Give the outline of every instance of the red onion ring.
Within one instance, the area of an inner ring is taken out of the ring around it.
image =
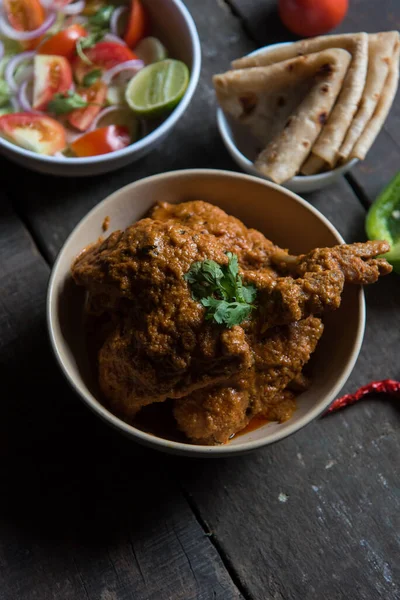
[[[112,34],[118,37],[119,37],[118,30],[118,23],[120,18],[122,14],[126,12],[129,9],[125,6],[120,6],[113,11],[110,21],[110,30]]]
[[[138,59],[133,59],[119,64],[104,72],[102,79],[105,84],[109,85],[114,76],[124,70],[130,70],[134,72],[133,74],[135,74],[144,67],[144,62]]]
[[[65,127],[66,139],[68,145],[71,144],[77,139],[82,136],[82,133],[80,132],[78,133],[69,129],[70,128]]]
[[[53,13],[49,13],[42,25],[38,28],[34,30],[30,31],[20,31],[13,28],[8,22],[5,18],[4,14],[0,14],[0,32],[4,35],[14,40],[23,41],[28,41],[40,37],[55,23],[56,19],[56,12],[51,12]]]
[[[4,77],[9,87],[12,91],[17,92],[18,86],[14,79],[14,72],[19,64],[24,61],[30,59],[36,54],[33,50],[28,52],[23,52],[17,55],[10,60],[7,65],[4,72]]]
[[[60,10],[63,14],[68,15],[77,15],[81,13],[85,7],[86,2],[84,1],[86,0],[77,0],[77,1],[71,4],[67,4],[66,6],[60,8]]]
[[[105,41],[113,42],[121,45],[126,46],[126,44],[122,38],[110,33],[109,33],[105,35],[103,39]]]
[[[122,105],[114,105],[105,108],[101,110],[95,118],[91,125],[89,129],[89,131],[96,129],[99,122],[103,117],[112,112],[120,110],[125,108],[125,110],[130,110],[128,109]]]
[[[32,79],[26,79],[21,85],[18,91],[18,95],[17,96],[19,104],[23,112],[33,112],[37,113],[39,111],[33,111],[31,103],[28,98],[27,93],[27,88],[30,83],[31,83]]]

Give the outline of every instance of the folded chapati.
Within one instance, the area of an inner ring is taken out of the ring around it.
[[[353,55],[344,49],[336,48],[301,56],[267,66],[241,69],[214,76],[214,85],[219,103],[224,111],[240,122],[248,125],[261,144],[266,146],[255,161],[255,165],[262,173],[278,183],[282,183],[297,173],[310,151],[322,128],[328,119],[342,86]]]
[[[258,54],[252,57],[245,57],[237,60],[232,63],[233,68],[248,68],[269,65],[301,55],[306,55],[331,48],[341,48],[347,50],[353,57],[345,79],[337,102],[329,118],[312,150],[312,155],[319,157],[321,161],[314,161],[314,165],[321,165],[327,162],[329,166],[334,167],[339,157],[339,151],[347,132],[356,113],[363,91],[366,79],[368,60],[368,37],[366,33],[348,34],[324,36],[299,41],[295,43],[279,47],[273,50]]]
[[[363,160],[371,146],[375,140],[383,125],[386,119],[393,102],[398,87],[399,79],[400,45],[398,40],[395,47],[395,52],[390,64],[389,71],[379,100],[373,115],[355,145],[350,154],[350,158],[356,158]]]
[[[400,36],[398,30],[371,34],[362,33],[322,36],[287,44],[233,61],[231,69],[225,82],[218,76],[215,82],[218,99],[224,111],[249,128],[264,149],[255,160],[255,166],[263,173],[280,183],[300,172],[305,175],[311,175],[330,169],[353,158],[364,159],[383,125],[393,102],[398,87],[400,52]],[[315,57],[335,49],[346,53],[347,63],[340,89],[335,88],[340,76],[334,77],[334,83],[325,99],[326,122],[315,124],[315,116],[324,102],[318,94],[312,69],[319,61]],[[295,60],[298,71],[290,76],[285,72],[285,64]],[[334,91],[336,95],[328,108]],[[312,57],[313,62],[303,61]]]
[[[382,101],[386,107],[390,108],[397,88],[397,84],[393,75],[394,71],[398,71],[398,61],[399,31],[391,31],[368,35],[369,52],[368,72],[365,86],[358,110],[348,131],[339,153],[343,162],[350,157],[364,158],[369,148],[366,147],[366,141],[371,139],[371,127],[357,151],[353,152],[356,146],[379,104],[381,107],[379,113],[382,117]],[[388,78],[389,72],[393,73],[390,79],[390,88],[388,88],[389,82]],[[376,123],[382,125],[383,121],[374,120],[376,130]],[[386,96],[383,102],[382,95]],[[360,154],[360,147],[363,148]]]

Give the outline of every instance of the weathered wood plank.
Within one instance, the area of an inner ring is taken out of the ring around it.
[[[35,597],[45,600],[82,600],[140,600],[144,599],[193,600],[229,600],[242,597],[231,581],[212,543],[198,523],[170,474],[168,465],[160,455],[139,449],[127,441],[121,444],[108,443],[108,437],[78,436],[71,434],[33,454],[14,457],[1,467],[2,492],[0,500],[0,600],[31,600]]]
[[[385,413],[397,419],[397,431],[374,436],[369,432],[358,438],[352,427],[361,415],[339,417],[340,422],[320,421],[275,446],[236,460],[224,460],[212,465],[203,461],[198,462],[195,469],[186,467],[186,484],[202,514],[206,515],[210,531],[217,540],[255,600],[318,600],[322,598],[369,600],[373,598],[396,600],[399,596],[399,543],[397,535],[399,526],[398,453],[398,434],[399,420],[394,408],[376,406],[375,417],[379,421]]]
[[[400,159],[400,97],[398,93],[394,104],[383,128],[365,160],[357,165],[351,173],[368,202],[372,202],[385,185],[399,169]],[[288,31],[280,21],[277,10],[277,2],[273,0],[229,0],[229,3],[243,24],[245,32],[249,33],[254,42],[255,47],[283,41],[294,40],[295,36]],[[400,29],[400,3],[396,0],[385,0],[381,2],[374,0],[352,0],[349,4],[349,10],[344,20],[332,33],[345,33],[361,31],[372,32],[396,29]]]
[[[119,436],[103,424],[82,405],[67,386],[51,356],[45,325],[45,297],[49,268],[37,251],[28,233],[1,196],[0,207],[0,362],[1,385],[0,455],[0,600],[60,600],[134,600],[166,598],[188,600],[217,598],[224,600],[241,597],[213,545],[197,521],[170,472],[171,467],[166,458],[141,448]]]

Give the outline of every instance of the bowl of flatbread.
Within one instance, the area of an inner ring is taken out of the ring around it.
[[[385,122],[397,91],[399,75],[400,39],[398,30],[371,34],[363,33],[330,35],[267,46],[232,62],[230,71],[214,76],[213,81],[218,103],[217,120],[219,130],[226,147],[235,161],[243,170],[275,182],[293,191],[302,193],[326,187],[352,168],[357,162],[364,159]]]

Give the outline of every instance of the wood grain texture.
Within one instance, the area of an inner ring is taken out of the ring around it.
[[[198,523],[170,474],[168,464],[158,455],[137,448],[127,441],[113,443],[108,434],[101,437],[73,435],[69,435],[30,455],[16,456],[3,465],[1,472],[3,491],[0,500],[0,600],[7,600],[83,600],[157,600],[161,598],[168,600],[230,600],[242,597],[231,581],[212,543]]]
[[[160,456],[128,442],[103,424],[80,403],[65,382],[51,355],[45,324],[45,297],[49,268],[37,251],[27,231],[7,204],[6,198],[0,197],[0,370],[1,380],[0,445],[0,600],[115,600],[168,599],[197,600],[241,598],[213,545],[195,518],[172,473],[170,464]]]
[[[352,169],[351,174],[368,203],[372,202],[390,179],[398,172],[400,163],[400,94],[398,93],[384,126],[365,159]],[[245,31],[250,35],[255,47],[298,39],[283,26],[279,19],[276,0],[228,0],[230,6],[242,23]],[[362,31],[371,32],[400,29],[400,3],[396,0],[386,0],[382,2],[375,0],[351,0],[349,4],[349,11],[342,23],[330,33],[346,33]]]

